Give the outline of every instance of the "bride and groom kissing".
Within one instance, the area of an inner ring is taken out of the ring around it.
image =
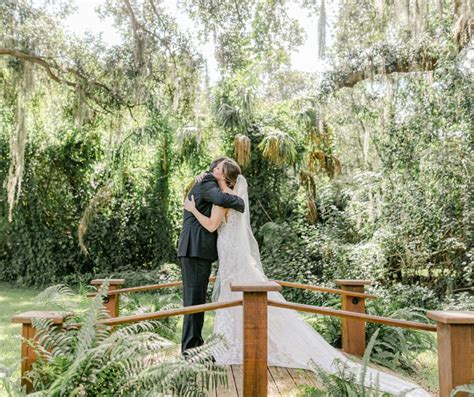
[[[218,259],[219,265],[212,300],[223,301],[242,298],[241,292],[231,292],[230,283],[255,283],[269,281],[263,270],[258,245],[251,228],[247,182],[237,162],[228,157],[220,157],[212,162],[208,172],[197,178],[184,203],[183,225],[179,240],[178,251],[181,267],[183,286],[183,306],[191,306],[205,303],[212,263]],[[365,369],[359,364],[349,359],[341,352],[332,346],[294,311],[273,307],[268,307],[268,365],[292,368],[308,369],[310,363],[329,373],[350,376],[370,387],[377,384],[380,390],[397,395],[422,397],[431,395],[418,385],[398,377],[369,367]],[[224,365],[243,364],[243,327],[242,306],[217,310],[214,322],[214,333],[223,336],[227,342],[224,349],[217,349],[214,353],[215,363]],[[204,312],[184,316],[182,336],[182,353],[185,358],[191,349],[203,345],[202,331],[204,320]],[[269,299],[280,301],[285,300],[279,292],[269,292]]]

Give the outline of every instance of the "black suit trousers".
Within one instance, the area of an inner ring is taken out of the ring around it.
[[[183,304],[185,307],[193,305],[205,304],[209,277],[211,272],[212,261],[204,259],[192,257],[180,257],[183,286]],[[182,352],[194,347],[201,346],[204,342],[201,334],[204,322],[204,312],[184,316],[182,334]]]

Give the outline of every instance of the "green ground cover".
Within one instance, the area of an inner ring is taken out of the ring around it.
[[[38,290],[14,287],[4,283],[0,283],[0,362],[9,367],[17,364],[20,356],[20,345],[21,325],[11,323],[11,319],[13,315],[26,311],[38,309],[37,305],[34,304],[34,298],[39,292]]]

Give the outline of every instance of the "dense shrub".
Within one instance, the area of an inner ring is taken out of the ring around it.
[[[2,214],[0,222],[0,279],[39,286],[70,280],[75,284],[87,274],[110,274],[124,268],[149,270],[158,269],[163,263],[177,260],[175,246],[177,233],[176,226],[178,215],[169,216],[165,198],[168,188],[159,168],[159,164],[153,164],[149,172],[123,171],[113,176],[100,170],[102,146],[97,136],[92,133],[85,135],[76,131],[67,131],[58,145],[44,149],[32,144],[27,147],[27,159],[23,181],[23,192],[15,209],[12,223],[7,222],[7,201],[0,202]],[[95,200],[99,191],[112,176],[114,181],[109,189],[108,196]],[[80,249],[79,230],[82,223],[87,227],[82,241],[88,252]],[[1,162],[0,166],[7,167],[7,162]]]

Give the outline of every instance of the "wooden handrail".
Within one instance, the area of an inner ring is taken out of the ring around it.
[[[131,323],[175,316],[209,311],[226,308],[229,308],[242,305],[242,299],[197,305],[176,309],[164,310],[156,312],[112,318],[99,322],[102,324],[112,326]]]
[[[304,289],[314,291],[328,293],[332,293],[340,295],[370,299],[376,299],[377,297],[376,295],[357,292],[346,291],[339,289],[324,287],[315,286],[298,283],[284,281],[278,280],[270,280],[274,281],[284,287],[288,287],[300,289]]]
[[[176,282],[171,282],[159,284],[153,284],[135,287],[124,288],[118,289],[112,291],[108,291],[107,296],[114,295],[125,293],[136,292],[142,292],[160,289],[179,287],[182,286],[182,281],[174,281]],[[211,283],[215,282],[216,276],[211,276],[208,281]],[[87,297],[94,297],[98,293],[94,292],[89,294],[88,292]]]
[[[321,314],[345,318],[350,318],[365,321],[379,323],[391,326],[421,330],[433,332],[437,332],[436,326],[430,324],[426,324],[413,321],[394,319],[372,315],[365,314],[322,307],[300,304],[289,302],[281,302],[268,299],[268,305],[270,306],[312,313]]]
[[[377,295],[356,292],[346,291],[340,289],[308,285],[300,283],[289,282],[280,280],[269,280],[277,283],[284,287],[303,289],[326,293],[330,293],[347,296],[369,299],[376,299]],[[125,293],[150,291],[159,289],[179,287],[182,286],[182,281],[176,281],[167,283],[146,285],[144,286],[124,288],[112,290],[108,291],[107,295],[110,296]],[[216,276],[209,277],[209,282],[212,283],[216,281]],[[97,294],[95,292],[87,294],[88,297],[93,297]]]

